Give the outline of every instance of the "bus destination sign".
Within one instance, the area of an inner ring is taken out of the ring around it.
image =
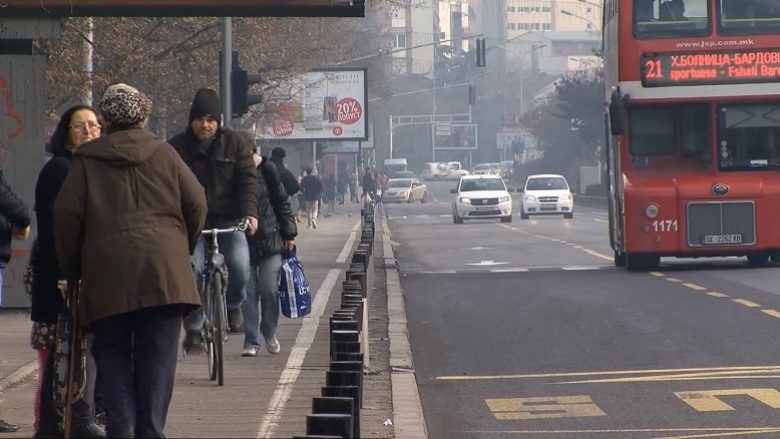
[[[643,54],[641,58],[641,79],[644,87],[651,87],[737,83],[780,82],[780,49],[764,49],[760,50],[723,51],[713,52]]]

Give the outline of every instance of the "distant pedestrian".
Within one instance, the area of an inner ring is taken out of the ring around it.
[[[329,216],[335,212],[335,203],[337,195],[337,182],[334,175],[330,174],[324,181],[325,193],[325,198],[328,209],[327,211]]]
[[[183,132],[174,136],[169,141],[194,173],[205,191],[208,207],[205,229],[235,226],[244,219],[249,220],[249,236],[257,229],[257,188],[255,168],[252,159],[254,148],[248,137],[234,130],[220,126],[221,108],[219,96],[214,89],[202,88],[196,91],[190,110],[188,126]],[[249,253],[246,234],[242,232],[220,234],[216,239],[227,264],[229,280],[225,292],[227,309],[228,324],[230,332],[242,332],[241,305],[246,296],[246,285],[249,279]],[[202,307],[185,317],[184,327],[186,331],[183,347],[185,352],[196,351],[202,348],[202,329],[204,318]],[[192,261],[199,288],[203,288],[205,266],[210,237],[202,237],[198,242]]]
[[[357,179],[358,181],[357,173],[353,171],[349,177],[349,182],[348,186],[350,195],[351,202],[355,203],[359,203],[359,198],[357,188]]]
[[[308,219],[308,228],[317,229],[318,205],[323,195],[324,189],[323,183],[319,177],[314,172],[312,168],[306,168],[306,174],[301,183],[301,191],[304,196],[306,204]]]
[[[251,270],[250,281],[247,288],[247,298],[242,305],[244,317],[244,346],[242,357],[257,357],[260,344],[259,337],[262,333],[267,351],[272,354],[280,353],[281,347],[276,335],[279,316],[279,275],[282,264],[282,253],[294,250],[297,227],[286,191],[276,165],[271,161],[255,153],[254,158],[257,167],[258,183],[258,211],[259,227],[257,233],[249,239]]]
[[[366,169],[361,182],[361,187],[363,192],[362,196],[364,197],[367,195],[373,199],[376,197],[376,193],[377,185],[374,176],[373,176],[371,168],[366,168]]]
[[[337,188],[338,196],[337,200],[339,204],[344,204],[347,198],[347,194],[349,189],[350,178],[350,174],[345,171],[340,174],[338,180]]]
[[[12,239],[21,240],[26,240],[29,235],[31,219],[27,208],[23,202],[9,186],[6,182],[2,171],[0,169],[0,307],[2,304],[2,273],[4,268],[11,258],[11,243]],[[0,419],[0,433],[10,433],[18,431],[20,427],[19,425],[10,423]]]
[[[63,434],[63,411],[54,400],[56,360],[53,353],[57,319],[64,307],[65,279],[58,266],[54,235],[54,202],[70,170],[74,153],[82,145],[99,137],[101,133],[101,127],[95,110],[86,105],[75,105],[63,113],[47,147],[52,156],[39,172],[35,188],[35,211],[37,223],[37,236],[31,258],[33,276],[31,309],[32,331],[31,342],[39,357],[38,385],[35,398],[35,437],[55,437]],[[76,437],[105,437],[105,432],[95,423],[94,410],[94,391],[96,376],[96,369],[93,356],[87,351],[86,378],[83,396],[72,404],[72,434]]]
[[[199,306],[200,302],[189,259],[204,224],[207,206],[204,191],[197,179],[172,147],[144,128],[153,104],[144,94],[124,83],[107,87],[98,107],[105,123],[105,135],[78,148],[74,155],[71,168],[54,203],[54,234],[60,271],[71,286],[81,284],[78,301],[81,323],[94,333],[92,350],[98,367],[98,385],[104,397],[108,437],[162,437],[174,385],[178,345],[183,315]]]

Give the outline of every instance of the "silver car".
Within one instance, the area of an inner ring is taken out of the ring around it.
[[[387,184],[387,190],[383,193],[382,202],[406,202],[419,201],[423,203],[427,202],[428,195],[427,190],[427,186],[421,181],[416,178],[391,178]]]

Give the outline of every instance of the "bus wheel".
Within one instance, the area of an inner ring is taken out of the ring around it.
[[[645,271],[657,268],[660,262],[660,257],[654,254],[632,253],[625,253],[625,265],[628,271]]]
[[[769,264],[769,260],[770,254],[766,252],[759,252],[757,253],[752,253],[747,255],[748,261],[750,266],[755,267],[764,267]]]
[[[626,264],[626,255],[622,252],[614,251],[613,262],[614,260],[614,265],[617,267],[624,267]]]

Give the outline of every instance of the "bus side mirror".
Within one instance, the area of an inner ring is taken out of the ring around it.
[[[609,116],[610,128],[612,135],[622,135],[625,131],[624,123],[625,117],[625,109],[616,90],[612,95],[609,106]]]

